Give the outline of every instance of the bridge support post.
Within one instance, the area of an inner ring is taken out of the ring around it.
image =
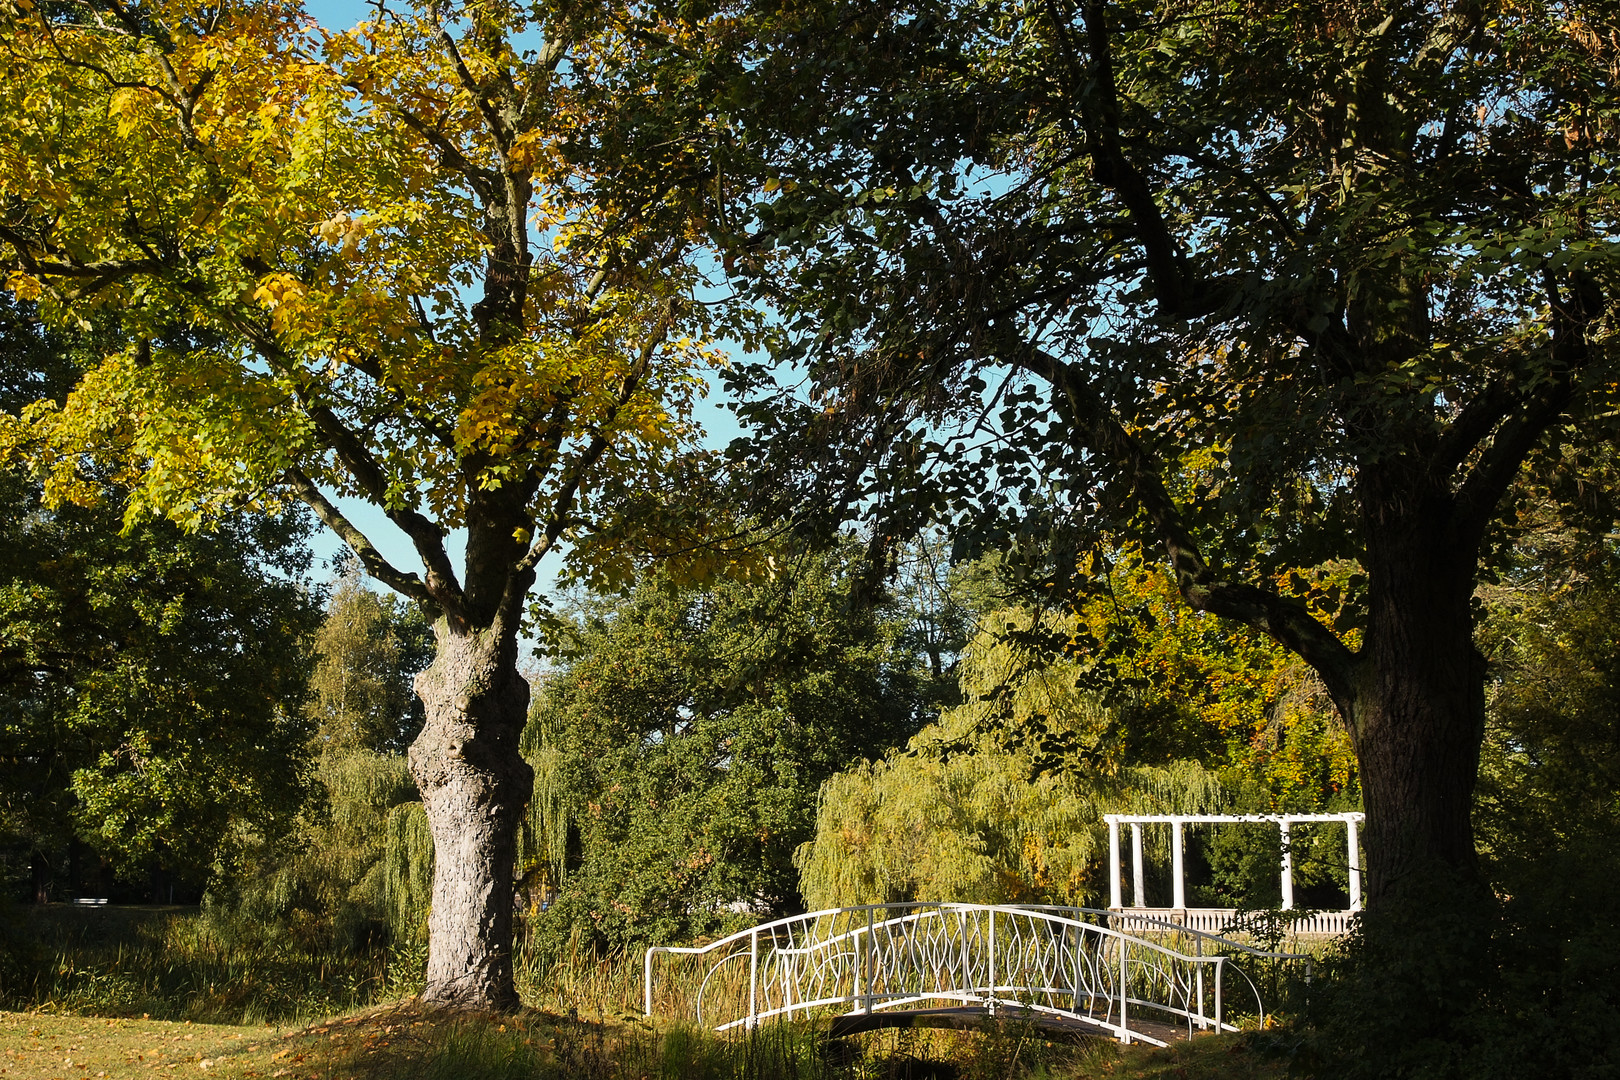
[[[1129,1045],[1131,1041],[1128,1016],[1128,945],[1124,938],[1118,938],[1120,962],[1119,969],[1119,1006],[1120,1042],[1124,1045]]]
[[[854,980],[854,992],[856,1011],[863,1011],[863,1005],[865,1001],[865,988],[864,984],[865,972],[865,955],[863,950],[858,946],[855,951],[854,968],[853,974]],[[859,930],[855,931],[856,941],[859,942],[860,937]]]
[[[1204,1009],[1204,965],[1201,963],[1196,966],[1196,989],[1197,1011],[1197,1023],[1200,1030],[1208,1029]]]
[[[750,935],[749,990],[749,1015],[747,1029],[752,1030],[757,1024],[757,1000],[756,991],[758,979],[759,944],[759,937],[757,929]]]
[[[996,1015],[997,963],[996,948],[997,944],[996,925],[996,911],[992,908],[987,911],[989,919],[989,951],[987,965],[987,979],[989,998],[987,1005],[987,1011],[992,1018]]]
[[[872,1010],[873,986],[873,974],[871,967],[873,945],[874,909],[868,906],[867,911],[866,931],[864,937],[864,947],[861,953],[860,963],[862,971],[863,996],[861,1011],[869,1014]]]
[[[658,948],[654,946],[647,949],[644,956],[644,1015],[651,1018],[653,1010],[653,996],[652,979],[653,957]]]
[[[1183,822],[1177,817],[1172,822],[1173,908],[1184,913],[1186,908],[1184,861],[1184,843]]]

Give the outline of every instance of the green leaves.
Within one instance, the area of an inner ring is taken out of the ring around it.
[[[800,902],[793,851],[810,836],[819,784],[853,761],[899,743],[920,724],[925,679],[917,654],[902,641],[902,613],[889,606],[870,608],[855,595],[855,566],[847,555],[807,556],[778,551],[779,576],[753,584],[722,580],[702,589],[680,588],[663,575],[645,580],[627,599],[584,603],[573,611],[573,638],[562,665],[538,698],[523,740],[538,777],[528,825],[527,869],[561,895],[540,923],[547,942],[557,946],[574,931],[600,944],[691,938],[764,913],[794,910]]]
[[[297,523],[238,516],[223,520],[212,537],[189,537],[165,522],[144,522],[122,537],[113,507],[44,510],[14,471],[3,474],[10,511],[0,522],[8,555],[0,564],[0,672],[7,691],[0,699],[0,787],[5,793],[3,829],[49,850],[79,835],[121,870],[135,876],[156,866],[195,884],[232,865],[249,830],[275,828],[298,804],[306,730],[296,711],[305,676],[302,640],[315,621],[305,592],[271,567],[298,568],[303,531]]]

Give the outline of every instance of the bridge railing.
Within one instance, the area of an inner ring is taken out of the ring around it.
[[[840,1007],[856,1012],[958,1005],[1052,1015],[1092,1025],[1122,1039],[1161,1042],[1140,1023],[1185,1025],[1188,1031],[1235,1029],[1227,1020],[1228,965],[1233,952],[1298,958],[1290,954],[1267,954],[1172,924],[1140,927],[1135,934],[1111,925],[1115,913],[1076,908],[909,903],[821,911],[769,922],[699,948],[649,948],[644,961],[644,1007],[650,1016],[658,1003],[667,1011],[721,1030]],[[1265,1009],[1254,982],[1239,970],[1240,988],[1262,1014]],[[655,980],[655,962],[661,958],[667,968],[685,965],[685,974],[668,969],[662,987]]]

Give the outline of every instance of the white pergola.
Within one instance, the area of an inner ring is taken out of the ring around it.
[[[1280,828],[1282,843],[1280,875],[1283,910],[1294,908],[1290,827],[1296,823],[1339,822],[1346,824],[1347,835],[1349,911],[1361,910],[1361,871],[1358,849],[1357,827],[1365,818],[1359,811],[1335,814],[1233,815],[1135,815],[1111,814],[1103,816],[1109,830],[1110,862],[1110,909],[1124,911],[1121,876],[1120,829],[1123,824],[1131,826],[1133,896],[1135,909],[1147,910],[1144,876],[1142,826],[1149,824],[1169,824],[1172,829],[1172,852],[1173,910],[1186,911],[1183,827],[1195,824],[1269,823]]]

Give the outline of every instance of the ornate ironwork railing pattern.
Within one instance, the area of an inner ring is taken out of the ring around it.
[[[1256,984],[1232,962],[1236,956],[1310,962],[1303,954],[1267,952],[1183,926],[1135,916],[1121,929],[1119,913],[1079,908],[910,903],[827,910],[776,920],[696,948],[654,947],[644,957],[644,1005],[649,1016],[655,1009],[655,958],[689,964],[684,984],[697,992],[662,997],[677,1012],[720,1031],[847,1005],[853,1013],[953,1005],[1015,1010],[1079,1021],[1126,1041],[1164,1043],[1141,1023],[1185,1025],[1188,1032],[1237,1029],[1227,1019],[1229,991],[1236,987],[1263,1018],[1265,1007]]]

